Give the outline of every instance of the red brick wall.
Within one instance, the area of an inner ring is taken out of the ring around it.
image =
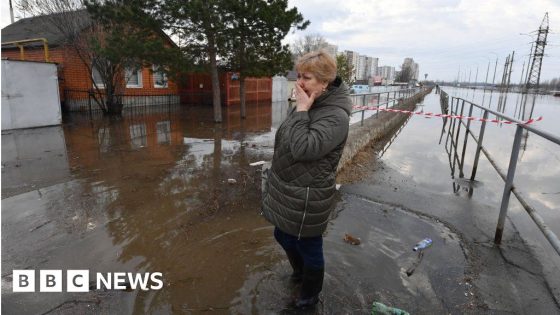
[[[76,53],[69,48],[65,49],[61,47],[56,47],[49,50],[49,61],[54,62],[58,64],[60,86],[61,90],[65,89],[86,91],[93,88],[93,83],[89,75],[86,67]],[[154,86],[152,73],[150,68],[144,68],[142,72],[142,88],[126,88],[125,94],[142,95],[153,95],[178,94],[178,86],[173,82],[169,80],[167,88],[155,88]],[[24,56],[25,60],[36,61],[45,61],[44,53],[42,48],[38,48],[34,49],[26,48],[24,52]],[[2,58],[20,60],[20,54],[19,49],[2,49]],[[61,93],[61,96],[65,94]]]

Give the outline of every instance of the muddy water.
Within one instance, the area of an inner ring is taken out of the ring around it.
[[[186,109],[182,108],[127,114],[122,119],[108,119],[76,115],[66,117],[64,126],[7,132],[2,135],[2,251],[3,275],[11,273],[11,269],[25,268],[88,269],[94,272],[124,271],[164,273],[165,289],[154,293],[139,292],[133,300],[132,309],[137,312],[160,310],[165,311],[229,307],[247,275],[278,258],[271,238],[271,228],[259,215],[260,170],[248,163],[271,158],[273,131],[287,108],[285,104],[276,105],[274,114],[270,104],[250,106],[247,120],[239,120],[239,110],[225,109],[223,125],[211,123],[212,111],[208,108]],[[30,307],[30,311],[43,309],[44,306]]]
[[[391,140],[381,152],[381,160],[407,178],[421,190],[440,194],[453,195],[459,198],[472,199],[492,206],[496,211],[492,214],[497,222],[504,183],[484,155],[481,155],[475,182],[464,180],[470,178],[474,159],[476,144],[469,136],[466,146],[463,171],[465,178],[461,178],[458,162],[454,157],[455,152],[461,157],[465,141],[465,126],[461,127],[457,138],[458,123],[450,120],[446,124],[440,119],[427,119],[414,115],[396,138]],[[544,219],[546,224],[560,237],[560,162],[560,146],[531,133],[523,137],[515,179],[515,185]],[[499,111],[522,120],[527,120],[534,100],[533,117],[543,116],[543,120],[534,126],[560,137],[560,126],[557,118],[560,114],[560,97],[544,96],[529,97],[527,104],[523,107],[522,95],[517,93],[502,94],[488,91],[442,87],[451,96],[460,97]],[[560,258],[513,195],[511,195],[508,216],[543,264],[546,272],[554,278],[560,270]],[[515,127],[502,124],[487,124],[484,138],[484,145],[505,173],[507,170],[515,131]],[[419,109],[428,112],[440,113],[439,95],[432,93],[426,97]],[[479,135],[480,123],[472,122],[471,129],[475,135]],[[473,116],[482,117],[481,110],[473,110]],[[457,149],[451,146],[451,139],[457,139]],[[454,129],[455,138],[447,135]],[[464,114],[468,113],[469,108],[465,107]]]
[[[165,314],[257,314],[294,313],[290,308],[299,288],[289,283],[290,266],[272,236],[272,227],[259,215],[260,169],[248,166],[251,162],[271,159],[274,132],[286,115],[287,104],[262,104],[249,106],[247,120],[239,120],[239,108],[224,109],[224,123],[215,125],[209,108],[175,108],[128,113],[120,120],[78,115],[66,116],[64,126],[7,132],[2,135],[2,306],[6,312],[22,314],[66,313]],[[326,274],[321,303],[311,314],[370,314],[372,301],[383,301],[415,313],[460,312],[468,303],[469,287],[464,285],[465,261],[457,236],[444,226],[406,212],[396,207],[373,203],[355,196],[340,194],[335,216],[325,235]],[[163,272],[164,289],[156,291],[92,291],[80,294],[12,293],[11,269],[88,269],[92,275],[97,272]],[[410,247],[426,235],[434,235],[434,247],[411,278],[403,273],[416,259]],[[346,232],[362,239],[360,246],[352,246],[341,240]]]

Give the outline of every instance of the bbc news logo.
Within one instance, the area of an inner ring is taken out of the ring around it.
[[[123,290],[130,289],[135,290],[138,288],[144,291],[155,290],[160,290],[163,286],[162,273],[158,272],[150,273],[135,273],[115,272],[113,273],[96,273],[95,286],[94,290],[99,290],[103,289],[110,290]],[[13,292],[36,292],[36,283],[39,284],[38,292],[63,292],[63,270],[39,270],[39,274],[38,281],[36,281],[36,270],[13,270]],[[90,292],[90,285],[89,278],[90,274],[89,270],[66,270],[66,292]]]

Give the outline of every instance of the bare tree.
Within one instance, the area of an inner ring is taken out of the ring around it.
[[[327,42],[322,35],[316,33],[314,34],[310,34],[306,35],[302,38],[300,38],[294,42],[291,46],[292,53],[296,58],[301,56],[309,52],[318,50],[329,47]]]
[[[93,18],[91,13],[86,8],[87,0],[28,0],[18,5],[20,10],[34,16],[40,16],[45,28],[57,33],[61,40],[61,45],[67,48],[77,56],[87,70],[89,76],[92,80],[92,89],[90,95],[105,114],[121,114],[123,106],[122,99],[126,85],[124,72],[128,68],[139,68],[142,61],[126,50],[130,46],[123,43],[127,41],[139,40],[134,36],[136,27],[115,23],[109,20],[100,21]],[[100,79],[95,81],[94,77]],[[104,3],[109,4],[110,0]]]
[[[407,64],[403,64],[401,67],[401,71],[397,73],[396,80],[398,82],[409,82],[413,77],[413,73],[412,68],[411,66]]]

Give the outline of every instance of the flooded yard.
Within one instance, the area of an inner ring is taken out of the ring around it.
[[[209,312],[239,314],[292,313],[293,299],[299,288],[289,283],[289,264],[272,235],[272,226],[260,216],[260,167],[250,167],[249,163],[272,158],[274,132],[286,115],[288,103],[249,105],[247,120],[239,119],[239,108],[224,108],[224,123],[214,125],[210,107],[176,107],[127,113],[121,118],[89,117],[86,113],[66,116],[63,126],[3,132],[2,140],[2,308],[9,313],[30,314],[118,313],[123,314],[200,314]],[[398,207],[373,203],[355,196],[340,194],[335,216],[325,235],[326,276],[320,306],[311,314],[370,313],[373,300],[389,302],[414,312],[428,313],[434,310],[455,310],[467,308],[470,300],[465,293],[465,257],[456,235],[445,226],[404,211]],[[98,272],[162,272],[164,287],[160,290],[91,291],[87,293],[13,293],[12,289],[12,269],[86,269],[93,275]],[[434,241],[438,245],[411,278],[403,273],[416,258],[410,246],[427,235],[439,235]],[[362,239],[362,245],[352,246],[342,240],[346,232]],[[403,234],[402,230],[415,231]]]

